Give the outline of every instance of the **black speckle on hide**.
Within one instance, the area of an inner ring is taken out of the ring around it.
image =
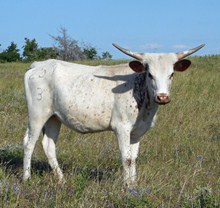
[[[149,94],[147,90],[146,81],[146,73],[138,73],[140,74],[136,74],[134,85],[133,95],[137,103],[137,106],[139,110],[140,110],[144,103],[146,95],[148,100],[149,100]]]

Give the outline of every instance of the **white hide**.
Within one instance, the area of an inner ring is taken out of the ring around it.
[[[61,123],[64,124],[70,128],[82,133],[104,131],[113,131],[117,137],[122,159],[124,170],[124,183],[130,187],[136,182],[136,168],[135,161],[138,155],[139,143],[140,138],[150,127],[154,125],[158,106],[154,99],[156,93],[165,93],[169,95],[169,90],[171,82],[170,76],[173,72],[173,66],[177,60],[176,54],[147,54],[143,62],[144,66],[148,64],[147,72],[138,74],[133,72],[127,64],[115,66],[87,66],[55,60],[51,60],[33,63],[30,70],[25,73],[25,90],[28,109],[28,129],[24,141],[24,181],[30,177],[31,159],[35,144],[43,128],[44,130],[43,147],[53,171],[58,175],[59,180],[63,180],[63,174],[57,163],[55,147]],[[148,70],[154,76],[153,80],[149,78]]]

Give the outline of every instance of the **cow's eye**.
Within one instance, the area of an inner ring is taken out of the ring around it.
[[[174,73],[172,73],[169,78],[172,79],[174,75]]]
[[[150,73],[148,73],[148,76],[150,79],[154,79],[153,75]]]

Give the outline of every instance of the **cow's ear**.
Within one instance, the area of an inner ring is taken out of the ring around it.
[[[177,61],[174,65],[174,70],[176,71],[180,71],[180,72],[184,71],[191,65],[191,61],[184,59],[183,60]]]
[[[143,63],[142,63],[138,61],[131,61],[129,64],[130,68],[134,71],[138,73],[145,71],[145,67],[144,67]]]

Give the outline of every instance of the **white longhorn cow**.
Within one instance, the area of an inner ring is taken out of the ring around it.
[[[42,129],[44,129],[44,136],[42,144],[50,165],[61,182],[63,179],[63,174],[58,164],[55,147],[61,124],[62,123],[70,128],[82,133],[104,131],[113,131],[117,137],[121,155],[124,172],[124,184],[131,188],[135,184],[136,180],[136,160],[139,149],[139,142],[141,137],[148,129],[154,125],[158,106],[166,104],[170,102],[170,88],[174,71],[184,71],[190,66],[191,62],[183,58],[195,52],[205,45],[201,45],[188,51],[177,53],[154,54],[150,53],[141,54],[127,50],[117,45],[112,44],[121,51],[137,60],[132,61],[128,64],[113,66],[88,66],[70,63],[57,60],[49,60],[41,62],[36,62],[32,64],[31,69],[26,72],[25,77],[25,91],[28,110],[28,127],[24,141],[24,173],[23,177],[24,181],[31,177],[31,159],[34,148]]]

